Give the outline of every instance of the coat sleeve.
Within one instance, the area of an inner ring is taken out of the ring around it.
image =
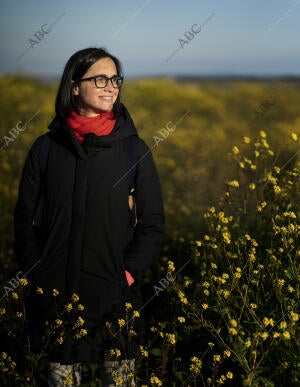
[[[14,212],[14,248],[19,267],[25,272],[31,269],[31,268],[38,260],[38,246],[35,232],[32,224],[38,199],[40,186],[40,163],[39,150],[40,136],[34,143],[27,156],[20,180],[18,197]]]
[[[159,178],[156,167],[153,160],[152,154],[150,149],[143,140],[139,139],[139,149],[137,161],[135,187],[136,208],[137,216],[137,224],[134,231],[133,237],[125,249],[123,255],[126,270],[128,270],[136,280],[140,279],[145,271],[149,268],[155,259],[159,257],[164,237],[164,229],[165,219],[162,195]]]

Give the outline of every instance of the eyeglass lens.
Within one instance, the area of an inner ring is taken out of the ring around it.
[[[115,88],[119,88],[122,84],[122,78],[117,76],[112,76],[114,77],[109,78],[105,76],[98,76],[100,77],[95,77],[95,83],[96,87],[101,88],[106,87],[109,80],[110,81],[111,81],[113,87]]]

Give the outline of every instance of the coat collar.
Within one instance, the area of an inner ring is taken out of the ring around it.
[[[101,136],[98,136],[93,133],[88,133],[83,145],[80,144],[75,135],[73,130],[69,127],[57,117],[55,117],[48,127],[51,133],[58,141],[62,141],[66,143],[66,145],[71,145],[72,150],[82,159],[87,160],[89,152],[97,152],[113,146],[115,142],[119,141],[126,137],[133,135],[138,135],[137,131],[132,119],[125,106],[123,104],[121,114],[118,118],[115,126],[110,134]]]

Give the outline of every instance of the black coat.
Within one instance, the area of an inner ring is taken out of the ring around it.
[[[69,300],[73,293],[78,294],[85,309],[80,315],[84,318],[88,335],[76,341],[67,336],[62,345],[54,346],[49,355],[52,360],[67,364],[78,361],[95,361],[102,357],[106,341],[111,343],[104,324],[105,317],[121,316],[121,308],[125,301],[131,302],[136,310],[141,306],[140,281],[143,275],[160,253],[164,232],[164,214],[162,197],[158,174],[149,148],[138,135],[132,119],[124,106],[112,132],[104,137],[89,133],[81,146],[72,129],[61,123],[56,117],[50,125],[50,144],[45,177],[41,176],[40,153],[42,138],[45,134],[37,138],[27,156],[20,183],[19,195],[14,214],[15,240],[15,251],[20,266],[24,273],[28,271],[32,292],[28,305],[28,314],[33,348],[36,352],[40,350],[44,318],[51,321]],[[134,229],[130,223],[131,215],[128,203],[129,179],[128,145],[124,139],[128,136],[133,136],[134,152],[138,161],[135,176],[135,193],[138,223]],[[32,223],[39,198],[42,182],[44,186],[44,199],[41,233],[38,239]],[[135,279],[135,283],[129,287],[125,275],[125,269],[129,271]],[[53,301],[52,290],[57,289],[60,294]],[[43,296],[35,293],[36,287],[43,288]]]

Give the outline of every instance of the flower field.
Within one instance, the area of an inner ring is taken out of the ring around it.
[[[133,310],[131,304],[124,305],[124,316],[117,321],[106,321],[107,333],[117,332],[117,346],[106,354],[108,359],[116,360],[124,353],[128,359],[136,357],[136,371],[129,368],[126,376],[115,375],[116,384],[129,383],[134,376],[138,386],[300,386],[300,378],[300,138],[299,84],[295,81],[238,81],[146,79],[128,81],[123,90],[123,101],[132,115],[140,135],[151,147],[161,180],[166,214],[166,237],[161,256],[146,274],[142,287],[144,306],[142,311]],[[0,205],[1,213],[0,234],[1,292],[0,315],[0,384],[10,386],[47,386],[46,351],[51,345],[61,346],[70,331],[79,341],[86,333],[79,295],[74,294],[63,310],[59,310],[54,321],[41,322],[44,330],[44,351],[33,355],[26,333],[27,322],[24,301],[30,285],[17,266],[13,252],[12,216],[18,188],[18,182],[27,151],[37,136],[45,132],[52,117],[57,84],[14,76],[0,77],[0,84],[5,93],[0,105]],[[98,364],[83,364],[83,386],[100,386]],[[140,319],[144,327],[144,339],[136,353],[131,346],[124,346],[123,338],[134,341],[137,335]],[[59,297],[58,291],[53,289],[53,304]],[[65,385],[73,385],[71,376],[65,379]],[[36,296],[43,296],[43,289],[37,288]]]

